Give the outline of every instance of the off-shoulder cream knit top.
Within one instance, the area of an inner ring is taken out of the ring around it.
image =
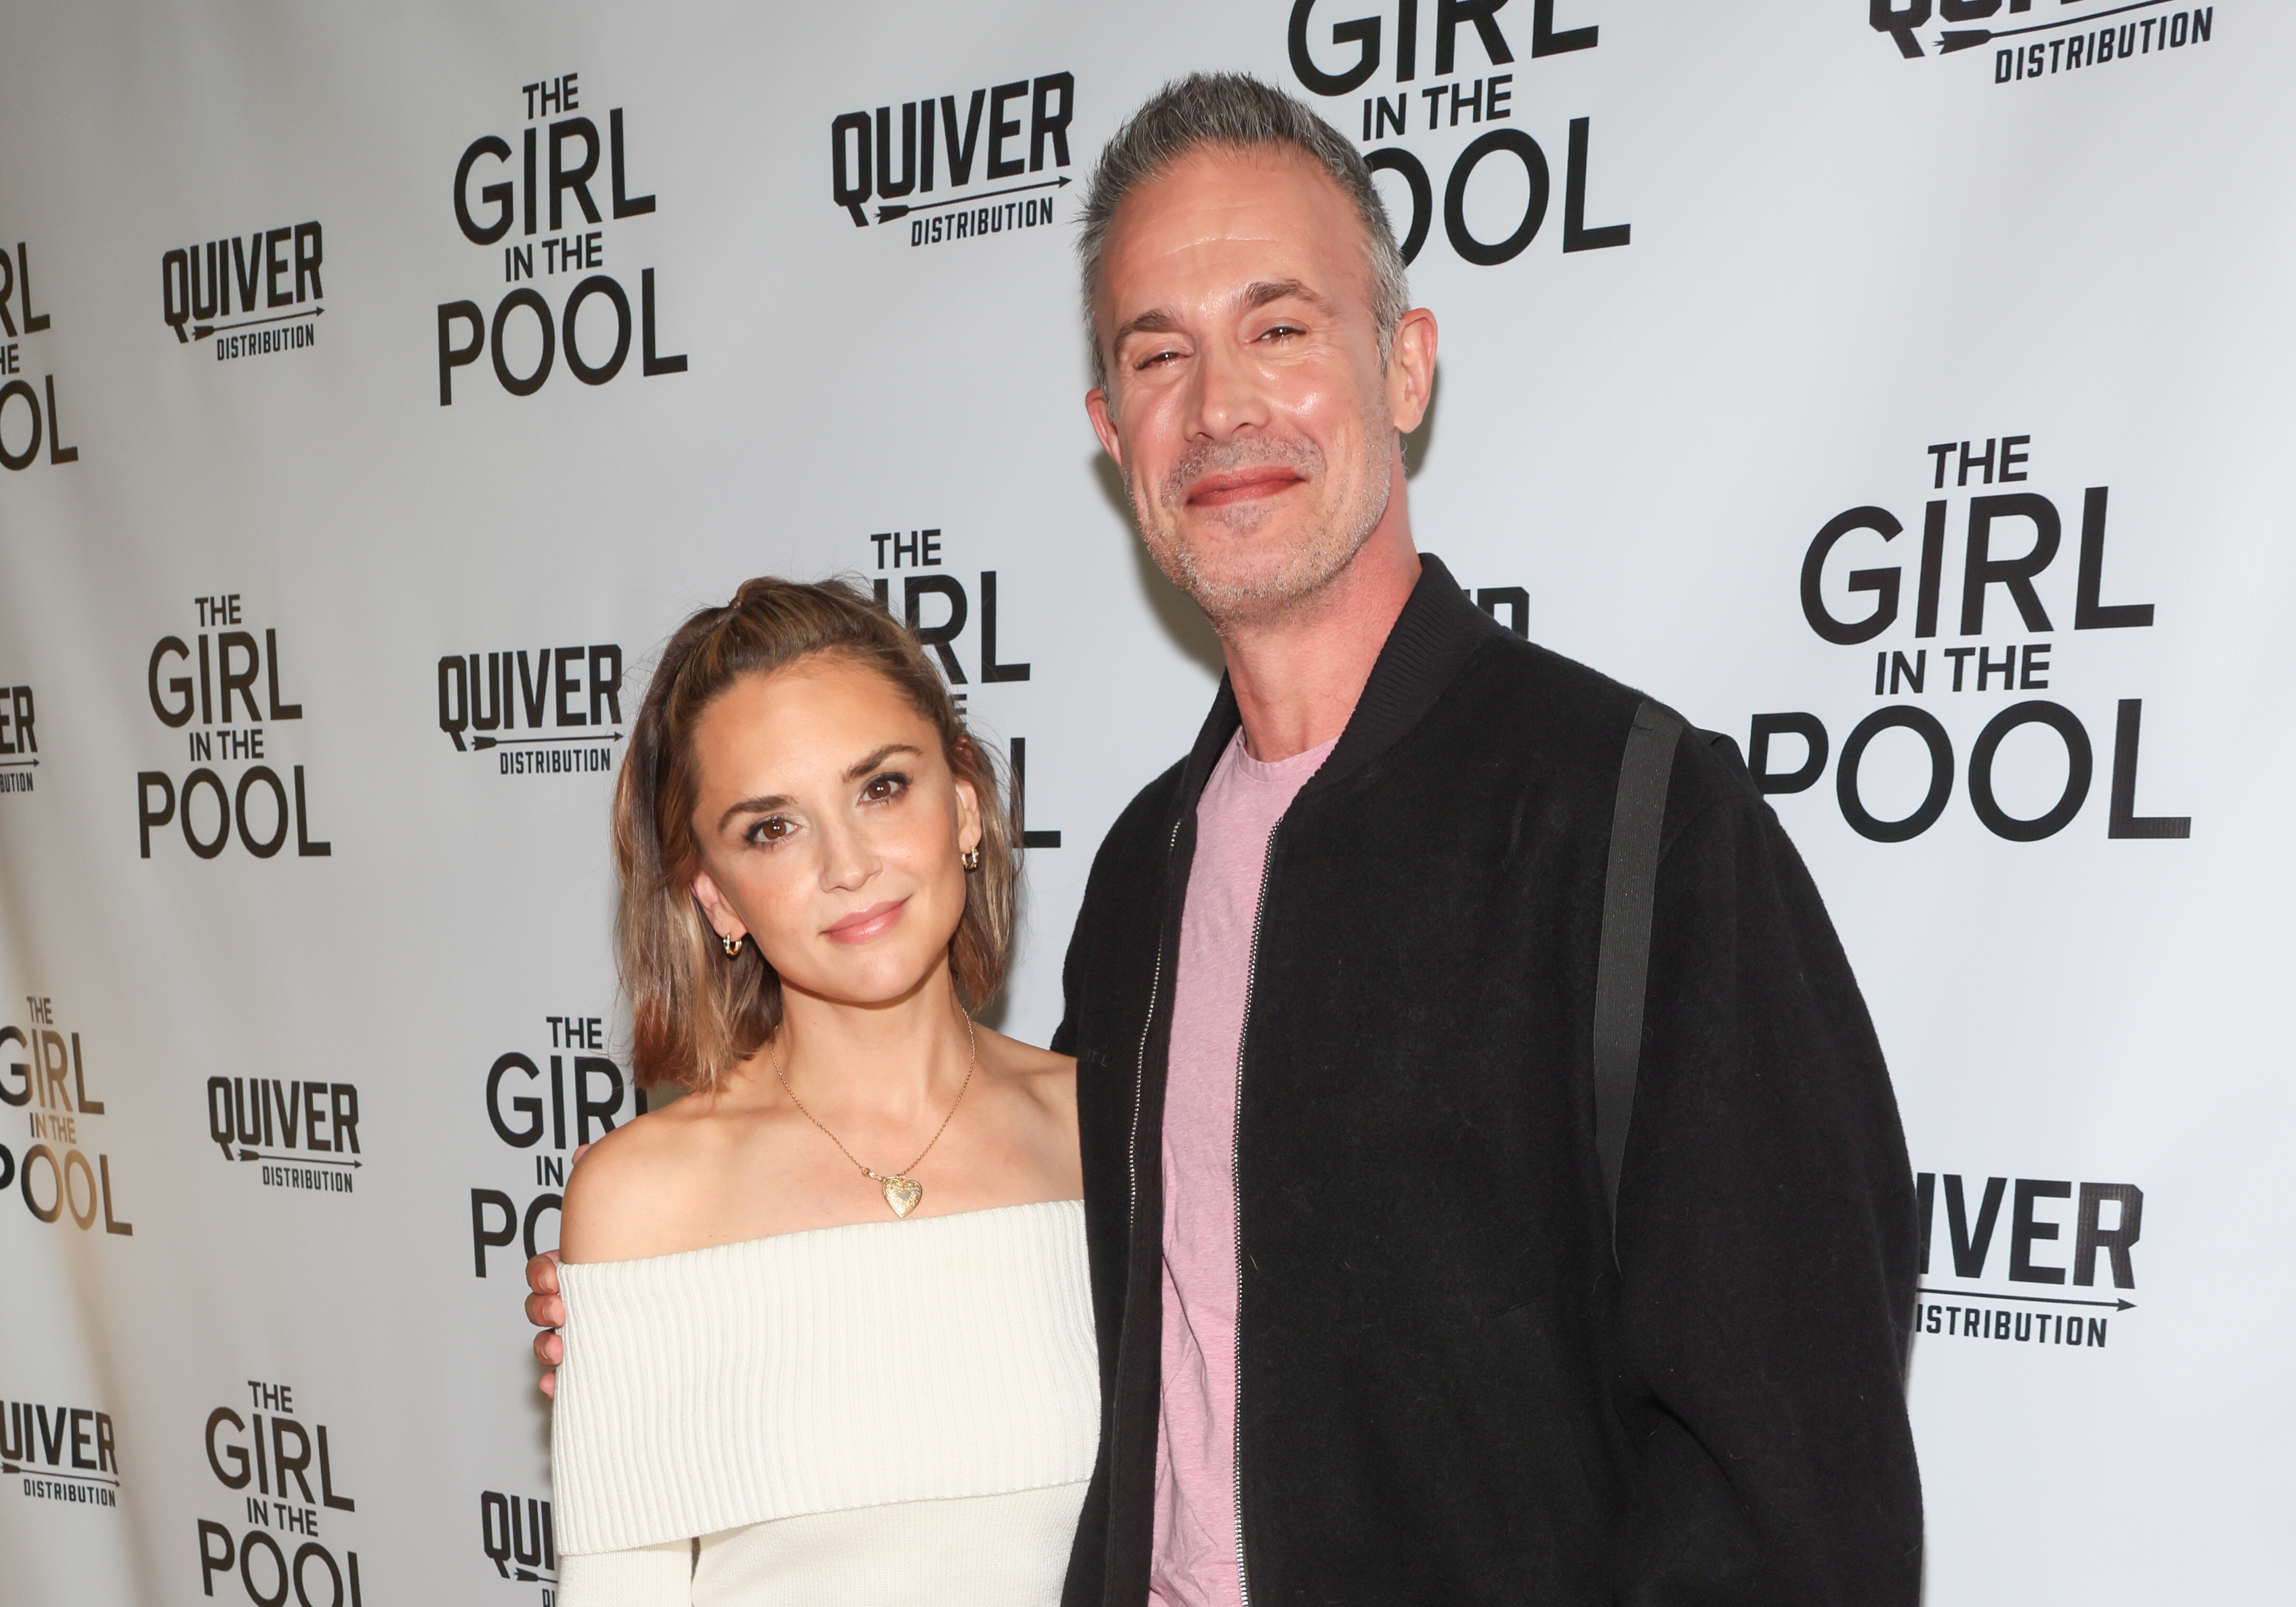
[[[557,1388],[552,1460],[562,1607],[642,1607],[827,1602],[957,1607],[1057,1603],[1097,1439],[1097,1373],[1080,1201],[1060,1201],[816,1230],[632,1261],[568,1265],[562,1269],[567,1349]]]

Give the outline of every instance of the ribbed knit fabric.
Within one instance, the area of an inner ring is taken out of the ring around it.
[[[557,1549],[562,1557],[630,1550],[802,1515],[1077,1486],[1078,1497],[1095,1464],[1099,1389],[1080,1201],[1059,1201],[817,1230],[632,1261],[567,1265],[562,1268],[567,1352],[559,1377],[552,1439]]]

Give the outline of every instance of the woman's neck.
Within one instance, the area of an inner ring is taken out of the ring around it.
[[[790,1088],[824,1121],[839,1113],[873,1122],[902,1126],[945,1110],[972,1066],[972,1050],[966,1016],[960,1006],[945,962],[899,1000],[864,1006],[785,988],[783,1026],[752,1067],[770,1078],[775,1069]]]

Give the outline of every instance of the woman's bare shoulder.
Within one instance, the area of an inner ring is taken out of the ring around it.
[[[725,1137],[707,1118],[706,1102],[688,1097],[665,1109],[624,1122],[586,1149],[568,1176],[562,1211],[562,1255],[567,1262],[624,1260],[660,1252],[664,1240],[676,1237],[677,1224],[692,1210],[697,1194],[706,1190]]]
[[[992,1062],[1002,1077],[1024,1086],[1037,1097],[1065,1107],[1073,1113],[1077,1062],[1072,1056],[1059,1054],[987,1029],[978,1029],[985,1062]]]

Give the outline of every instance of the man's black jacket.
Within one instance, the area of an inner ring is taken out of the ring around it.
[[[1272,836],[1242,1047],[1236,1149],[1241,1251],[1238,1499],[1250,1603],[1911,1604],[1919,1594],[1920,1493],[1901,1382],[1913,1307],[1916,1226],[1907,1160],[1886,1069],[1857,985],[1812,882],[1775,816],[1738,768],[1692,737],[1677,750],[1661,840],[1643,1054],[1612,1247],[1592,1128],[1591,1012],[1608,840],[1620,758],[1639,695],[1497,627],[1431,556],[1339,742]],[[1147,1590],[1160,1369],[1160,1134],[1176,955],[1199,796],[1239,717],[1225,685],[1191,756],[1134,799],[1099,849],[1067,961],[1061,1050],[1076,1054],[1088,1235],[1103,1398],[1103,1443],[1074,1549],[1065,1603],[1139,1607]]]

